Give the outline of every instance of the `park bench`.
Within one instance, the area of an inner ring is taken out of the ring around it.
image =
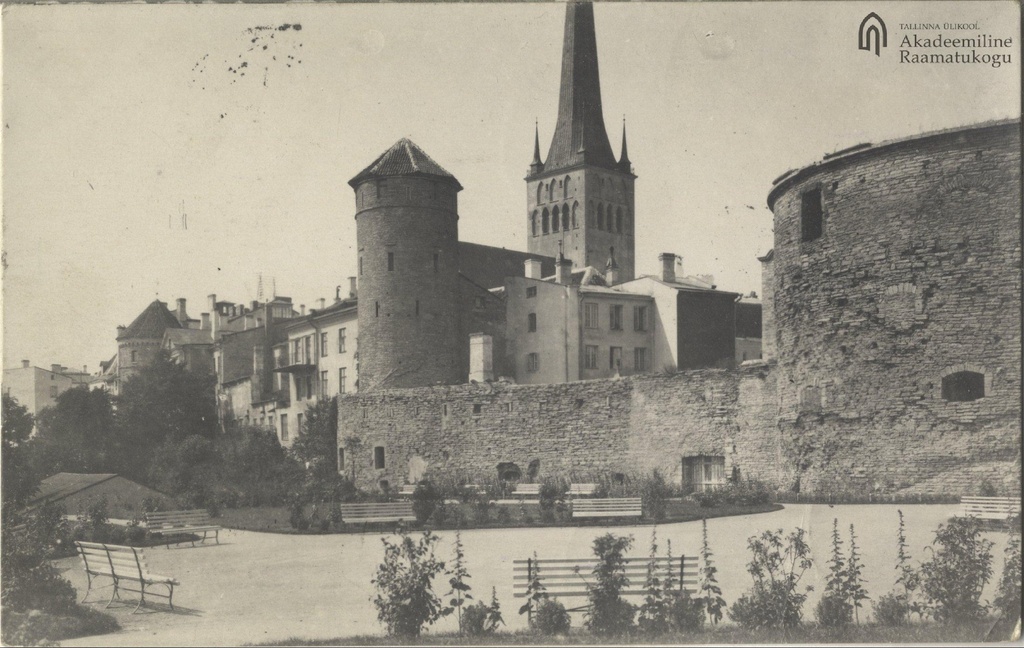
[[[572,502],[572,518],[605,517],[640,517],[642,513],[642,498],[603,498],[599,499],[576,500]]]
[[[529,497],[532,498],[539,498],[540,484],[517,484],[512,494],[513,497],[518,497],[522,499]]]
[[[592,572],[599,562],[596,558],[574,559],[535,559],[513,560],[513,585],[514,597],[521,598],[528,596],[529,583],[534,579],[544,586],[547,595],[552,598],[588,597],[588,587],[596,582]],[[672,558],[664,557],[655,558],[655,574],[662,584],[671,573],[679,591],[685,591],[691,595],[697,592],[698,578],[697,573],[698,561],[697,556],[681,556]],[[642,596],[648,593],[644,587],[651,558],[624,558],[624,573],[629,582],[619,593],[623,596]],[[581,611],[589,606],[568,609],[570,611]]]
[[[347,524],[361,524],[408,521],[415,520],[411,501],[398,502],[354,503],[340,505],[343,522]]]
[[[93,578],[103,577],[112,578],[113,592],[105,607],[109,607],[115,599],[120,599],[120,591],[141,593],[141,597],[133,613],[137,612],[145,602],[147,592],[152,596],[167,599],[171,610],[174,610],[172,598],[174,586],[180,584],[175,578],[153,574],[148,571],[142,549],[134,547],[75,541],[76,547],[82,559],[88,581],[86,594],[82,599],[83,604],[91,591]],[[168,587],[168,595],[155,593],[146,589],[155,585]],[[123,582],[139,585],[138,589],[127,588]]]
[[[165,539],[169,548],[171,536],[186,535],[191,536],[191,545],[195,547],[195,535],[202,532],[203,536],[200,542],[205,542],[208,532],[214,532],[216,541],[219,545],[219,530],[223,527],[211,523],[209,513],[204,509],[157,512],[145,513],[146,528],[151,534],[162,535]]]
[[[402,486],[397,495],[401,497],[412,497],[417,487],[417,484],[407,484]]]
[[[991,520],[1004,521],[1021,513],[1021,499],[1005,497],[961,497],[960,515],[964,517],[975,517],[982,520]]]
[[[597,483],[586,483],[574,484],[576,483],[570,485],[568,492],[569,497],[576,497],[593,496],[597,489]]]

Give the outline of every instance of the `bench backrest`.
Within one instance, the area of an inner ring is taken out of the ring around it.
[[[539,495],[540,484],[518,484],[513,492],[513,495]]]
[[[979,517],[994,516],[1007,517],[1011,515],[1020,513],[1021,507],[1021,501],[1015,498],[1001,497],[961,497],[961,510],[967,515],[974,515]]]
[[[568,494],[573,495],[588,495],[593,494],[597,488],[597,483],[582,483],[580,484],[571,484],[569,489]]]
[[[140,579],[146,570],[146,566],[142,550],[134,547],[75,541],[76,547],[82,559],[85,569],[88,573],[115,576],[122,578]]]
[[[384,521],[410,519],[414,519],[414,515],[411,502],[383,502],[381,503],[353,503],[340,505],[343,521],[372,521],[379,520]]]
[[[592,571],[599,564],[596,558],[583,559],[515,560],[513,564],[513,588],[515,597],[520,598],[527,596],[527,591],[530,581],[535,577],[544,586],[549,597],[584,597],[588,595],[588,586],[597,583]],[[662,583],[667,578],[670,570],[679,590],[684,590],[691,594],[696,593],[698,584],[697,565],[697,556],[681,556],[670,559],[666,557],[655,558],[655,573]],[[626,558],[624,568],[628,583],[619,594],[625,596],[643,595],[647,593],[644,587],[651,558]]]
[[[210,523],[210,517],[208,511],[204,509],[195,509],[197,510],[177,511],[151,512],[145,514],[147,526],[151,528],[169,528],[205,525]]]
[[[642,498],[601,498],[599,499],[577,500],[572,503],[574,513],[642,513]]]

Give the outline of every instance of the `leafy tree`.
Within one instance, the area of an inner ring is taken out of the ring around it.
[[[178,496],[183,507],[193,508],[210,506],[214,483],[221,478],[223,464],[215,442],[208,438],[198,435],[192,435],[180,440],[169,438],[153,450],[161,460],[151,462],[150,471],[145,479],[148,483],[155,484],[161,491]]]
[[[285,497],[288,489],[302,481],[302,466],[281,445],[272,431],[254,426],[246,426],[229,431],[217,441],[219,460],[222,464],[221,473],[226,480],[225,487],[240,491],[242,495],[242,504],[251,506],[278,505]]]
[[[33,416],[16,399],[4,393],[2,399],[2,450],[0,472],[0,492],[2,496],[3,524],[8,524],[18,509],[23,506],[37,492],[40,476],[31,466],[29,445],[28,441],[33,429]]]
[[[932,558],[921,565],[921,586],[926,609],[933,618],[940,621],[959,621],[978,618],[984,615],[987,607],[979,602],[982,591],[992,576],[992,541],[982,538],[979,523],[976,518],[954,517],[945,525],[939,525],[932,545],[926,548],[931,552]]]
[[[586,625],[594,633],[600,635],[622,634],[632,628],[635,610],[634,606],[621,598],[620,593],[630,583],[625,573],[625,552],[629,550],[633,541],[632,536],[618,536],[608,533],[595,539],[593,545],[593,551],[598,560],[593,572],[594,582],[587,588],[590,605],[587,614]]]
[[[336,474],[338,470],[337,461],[337,434],[338,426],[336,397],[325,400],[321,400],[314,405],[307,408],[305,419],[290,449],[294,456],[311,470],[317,469]]]
[[[37,422],[37,433],[31,442],[36,463],[41,476],[47,476],[59,472],[119,472],[121,461],[114,409],[109,394],[103,390],[89,390],[85,388],[73,388],[59,395],[55,405],[40,412]]]
[[[435,558],[434,547],[438,539],[427,530],[417,543],[403,530],[397,543],[392,543],[386,538],[381,538],[385,551],[384,559],[371,582],[377,588],[377,596],[372,600],[378,611],[378,618],[386,627],[389,635],[411,638],[419,636],[424,624],[431,624],[452,612],[452,607],[444,607],[433,589],[433,579],[445,570],[445,563]]]
[[[1019,618],[1021,611],[1022,575],[1021,566],[1021,539],[1019,533],[1013,533],[1010,537],[1004,552],[1004,565],[998,587],[996,598],[993,603],[994,607],[1006,618]]]
[[[782,529],[775,531],[768,530],[757,536],[750,537],[747,543],[753,557],[746,567],[755,582],[753,588],[738,599],[730,608],[729,617],[742,626],[750,628],[781,627],[794,627],[800,624],[803,605],[813,586],[805,586],[801,592],[800,583],[803,575],[813,564],[809,547],[806,542],[804,529],[797,528],[784,539]]]

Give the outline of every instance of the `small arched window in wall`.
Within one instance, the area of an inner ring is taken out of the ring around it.
[[[595,213],[596,215],[595,207],[593,201],[588,202],[587,214],[586,212],[587,223],[589,227],[595,227]]]
[[[616,232],[620,234],[623,233],[623,217],[622,213],[621,208],[616,208]]]
[[[538,214],[535,210],[531,216],[531,232],[533,236],[538,236]]]
[[[563,183],[563,199],[568,199],[570,194],[570,188],[571,178],[568,176],[566,176]]]
[[[953,402],[968,402],[985,397],[985,374],[973,371],[960,371],[942,377],[942,399]]]
[[[542,201],[542,195],[543,183],[538,183],[536,191],[536,201],[539,205]]]
[[[572,209],[571,215],[572,223],[572,227],[575,229],[579,227],[578,214],[578,210],[579,206],[578,202],[574,202]]]
[[[597,230],[605,230],[604,219],[604,209],[603,204],[598,204],[597,211]]]
[[[627,236],[632,236],[633,232],[633,228],[632,223],[628,209],[627,209],[624,215],[624,226]]]
[[[380,470],[385,469],[385,448],[382,446],[375,446],[374,449],[373,462],[374,460],[374,468]]]
[[[563,204],[562,209],[562,227],[563,231],[569,229],[569,209],[567,204]]]
[[[552,211],[551,226],[551,231],[556,233],[559,229],[559,208],[556,204]]]
[[[554,198],[554,187],[555,183],[553,181],[547,185],[548,192],[547,193],[547,199],[550,203]]]
[[[542,234],[549,234],[549,224],[550,216],[547,208],[544,208],[542,216]]]

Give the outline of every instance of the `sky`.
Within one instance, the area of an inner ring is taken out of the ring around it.
[[[246,303],[272,291],[312,308],[355,274],[354,197],[346,182],[401,137],[409,137],[460,181],[460,239],[525,251],[527,230],[525,175],[532,156],[535,119],[545,153],[556,119],[565,6],[561,3],[396,4],[71,5],[4,6],[2,16],[3,366],[60,364],[92,371],[116,352],[116,326],[129,324],[153,299],[187,298],[189,315],[198,319],[209,296]],[[635,173],[637,273],[657,273],[661,251],[681,254],[684,274],[712,274],[721,289],[761,293],[759,257],[772,248],[772,216],[765,203],[773,178],[848,146],[1020,115],[1019,6],[1016,2],[876,2],[656,3],[597,3],[595,15],[605,122],[617,154],[625,117]],[[900,64],[901,23],[977,23],[977,32],[1013,40],[1011,65]],[[878,55],[857,49],[857,28],[872,10],[888,25],[888,47]]]

